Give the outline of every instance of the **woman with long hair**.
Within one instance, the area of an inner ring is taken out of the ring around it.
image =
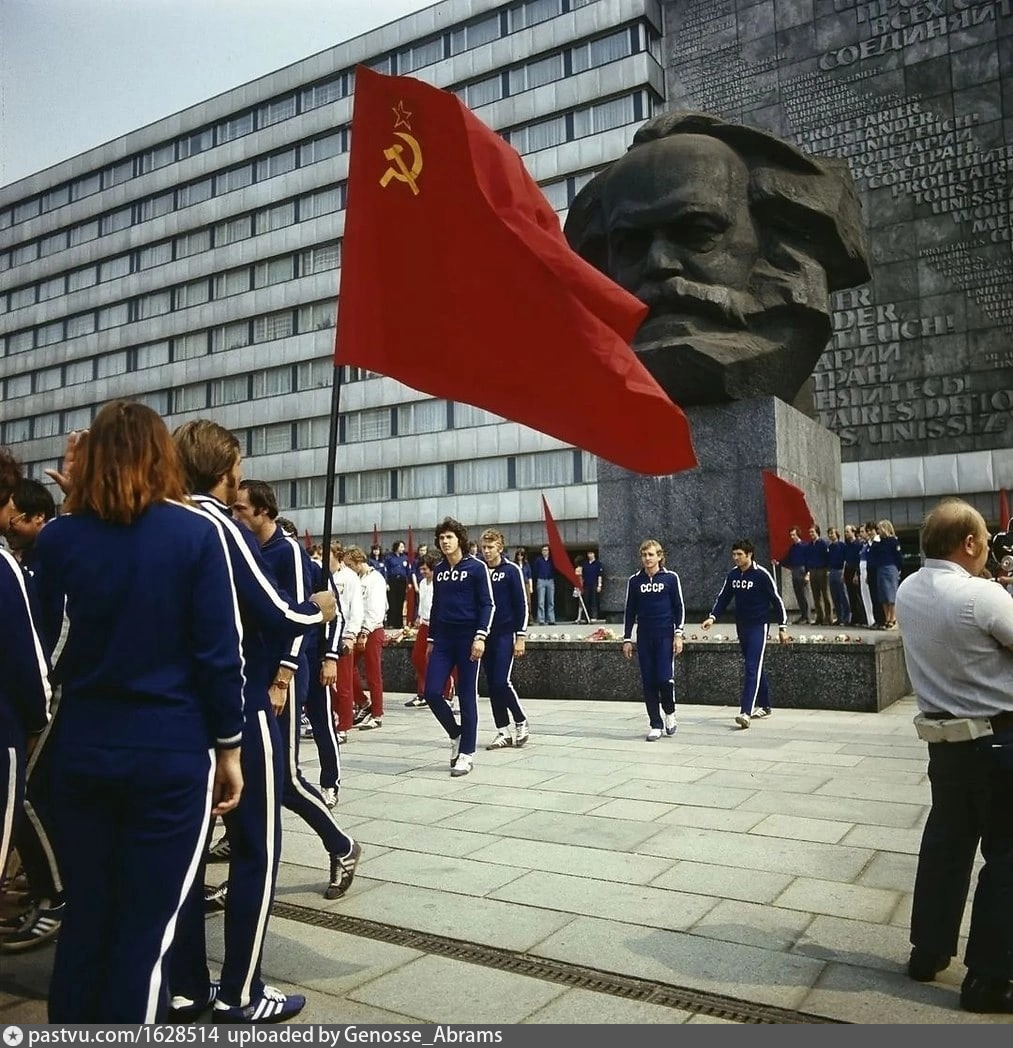
[[[90,431],[76,443],[64,514],[45,526],[37,541],[37,576],[44,607],[57,595],[66,597],[67,637],[53,677],[63,686],[60,706],[52,731],[55,840],[66,890],[66,909],[56,950],[49,1001],[49,1020],[54,1023],[148,1023],[163,1020],[167,1011],[166,962],[180,907],[200,868],[209,816],[225,814],[237,805],[242,786],[239,745],[243,727],[243,668],[236,600],[220,525],[187,503],[185,479],[173,441],[159,416],[142,404],[118,400],[101,409]]]
[[[903,561],[901,546],[891,521],[883,518],[876,526],[879,536],[879,542],[874,544],[875,550],[877,598],[883,610],[885,630],[897,629],[895,610],[896,597]]]

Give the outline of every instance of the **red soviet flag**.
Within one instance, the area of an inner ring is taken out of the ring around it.
[[[779,477],[771,471],[763,470],[763,482],[771,560],[780,562],[784,560],[790,547],[789,530],[794,527],[800,528],[802,539],[806,540],[808,527],[815,522],[815,518],[807,504],[804,493],[797,487]]]
[[[1006,488],[999,488],[999,530],[1007,531],[1010,520],[1010,511]]]
[[[542,495],[542,501],[551,560],[555,569],[561,573],[575,588],[580,589],[583,585],[567,553],[559,532],[544,495]]]
[[[450,94],[409,77],[390,77],[357,67],[336,344],[336,363],[350,363],[393,377],[425,393],[475,405],[553,436],[637,472],[662,475],[697,465],[687,421],[628,345],[648,308],[578,256],[567,244],[556,215],[514,149]]]

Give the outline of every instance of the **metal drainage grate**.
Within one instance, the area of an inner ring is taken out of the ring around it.
[[[423,952],[577,988],[644,1002],[739,1023],[770,1024],[840,1024],[838,1020],[775,1006],[754,1003],[700,990],[672,986],[646,979],[633,978],[564,962],[536,957],[504,949],[471,943],[352,916],[317,910],[310,907],[275,901],[272,911],[275,916],[348,934],[416,949]]]

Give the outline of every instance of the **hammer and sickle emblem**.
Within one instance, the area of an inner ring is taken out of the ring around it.
[[[380,185],[385,188],[392,178],[408,184],[415,196],[419,195],[419,190],[416,180],[423,167],[422,153],[418,141],[412,136],[403,132],[394,132],[395,137],[402,139],[409,147],[411,151],[411,163],[410,170],[404,159],[404,146],[400,144],[395,144],[388,148],[384,149],[384,157],[392,163],[380,180]]]

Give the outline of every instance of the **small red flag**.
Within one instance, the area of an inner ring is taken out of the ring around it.
[[[542,495],[542,501],[551,560],[555,569],[561,573],[576,588],[581,588],[582,583],[566,551],[559,532],[544,495]]]
[[[406,555],[409,562],[409,578],[406,592],[407,612],[407,623],[412,624],[415,620],[415,601],[416,595],[414,587],[415,571],[415,554],[413,534],[413,528],[409,524],[408,533]]]
[[[642,474],[666,475],[697,465],[686,417],[651,376],[629,345],[648,307],[578,256],[566,242],[557,216],[515,150],[450,94],[410,77],[390,77],[357,67],[336,344],[336,363],[354,363],[436,396],[472,404],[533,428]],[[487,370],[469,365],[477,346],[488,359],[510,360],[491,382]]]
[[[307,551],[311,551],[313,544],[312,537],[308,529],[304,529],[304,544]]]
[[[378,526],[375,522],[373,526],[372,541],[372,546],[380,546],[380,540],[379,535]]]
[[[1010,511],[1006,488],[999,489],[999,520],[1000,530],[1008,530],[1010,521]]]
[[[771,560],[780,562],[784,560],[791,544],[789,534],[790,528],[797,527],[805,532],[815,521],[802,490],[779,477],[771,471],[763,470],[763,483]]]

